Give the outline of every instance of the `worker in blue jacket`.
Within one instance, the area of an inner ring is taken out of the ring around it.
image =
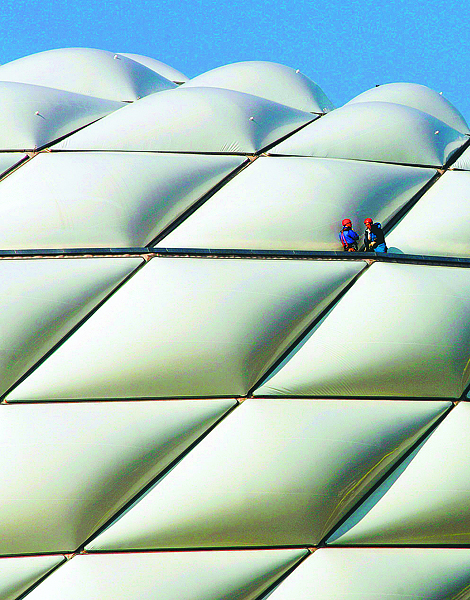
[[[371,218],[367,218],[363,221],[366,227],[364,235],[364,241],[366,252],[387,253],[388,249],[385,242],[384,234],[381,228],[381,224],[377,222],[375,224]]]
[[[342,222],[342,229],[339,233],[339,238],[343,246],[343,250],[351,252],[357,251],[358,248],[357,243],[359,236],[352,228],[352,223],[350,219],[344,219]]]

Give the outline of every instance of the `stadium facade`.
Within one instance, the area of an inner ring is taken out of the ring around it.
[[[470,598],[470,406],[466,398],[470,379],[470,245],[466,228],[470,221],[470,131],[462,115],[442,95],[416,83],[378,85],[336,110],[319,86],[297,70],[275,63],[249,62],[224,66],[192,79],[151,57],[78,48],[43,52],[0,66],[0,211],[0,361],[2,466],[0,516],[0,598],[6,600],[295,600],[413,598],[466,600]],[[366,216],[382,223],[389,253],[342,252],[337,233],[345,216],[361,234]]]

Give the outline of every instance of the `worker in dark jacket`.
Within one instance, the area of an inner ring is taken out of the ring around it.
[[[342,229],[339,233],[339,238],[343,246],[343,250],[351,252],[358,250],[357,243],[359,236],[352,228],[352,223],[350,219],[344,219],[342,222]]]
[[[364,235],[364,241],[366,252],[387,253],[388,250],[385,241],[384,234],[381,228],[381,224],[377,222],[375,224],[371,218],[367,218],[363,221],[366,227]]]

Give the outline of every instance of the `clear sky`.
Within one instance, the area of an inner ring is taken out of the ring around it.
[[[246,60],[267,60],[282,63],[299,69],[319,84],[337,107],[365,90],[382,83],[403,81],[421,83],[441,92],[470,120],[468,52],[469,48],[468,11],[464,2],[430,2],[426,0],[332,0],[277,2],[266,0],[213,1],[209,0],[81,0],[38,0],[2,0],[0,11],[1,38],[0,63],[47,49],[78,46],[99,48],[119,52],[131,52],[154,57],[178,69],[190,77],[224,64]]]

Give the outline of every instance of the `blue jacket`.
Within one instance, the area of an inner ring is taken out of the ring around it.
[[[351,247],[357,247],[357,240],[359,239],[359,235],[351,228],[343,228],[339,233],[339,238],[344,248]]]

